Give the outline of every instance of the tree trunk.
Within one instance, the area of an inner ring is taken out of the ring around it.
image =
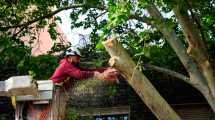
[[[160,32],[162,32],[162,33],[173,49],[176,53],[182,63],[188,72],[190,76],[190,81],[191,85],[200,91],[204,96],[215,113],[215,98],[210,91],[206,80],[198,68],[198,66],[194,62],[191,57],[187,54],[186,49],[182,43],[177,37],[176,34],[173,29],[169,28],[165,22],[164,18],[163,17],[154,4],[153,5],[152,3],[148,5],[147,9],[150,15],[150,16],[159,21],[159,24],[155,24],[155,25]]]
[[[184,10],[184,12],[180,12],[183,10],[177,5],[173,10],[176,16],[178,21],[182,27],[183,33],[189,45],[188,52],[196,62],[199,67],[201,70],[208,83],[208,85],[211,91],[213,96],[215,97],[215,74],[210,61],[209,60],[209,56],[205,45],[202,39],[201,34],[197,26],[192,23],[188,15],[187,10]]]
[[[118,43],[116,39],[111,39],[103,43],[106,49],[109,53],[111,55],[110,64],[112,66],[113,66],[119,70],[124,76],[128,82],[133,88],[144,102],[155,115],[159,120],[181,120],[181,119],[177,114],[170,106],[162,97],[150,82],[144,75],[142,72],[137,69],[137,66],[122,46],[122,45]]]

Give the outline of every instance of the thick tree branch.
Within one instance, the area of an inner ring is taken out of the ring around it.
[[[2,26],[1,25],[0,30],[6,30],[14,28],[22,27],[26,27],[40,20],[44,19],[49,18],[62,11],[74,8],[84,7],[97,8],[101,10],[105,10],[105,7],[103,6],[90,6],[86,4],[73,4],[75,5],[71,5],[66,7],[60,8],[52,12],[45,15],[32,20],[21,24],[9,26]]]
[[[137,69],[137,65],[132,59],[123,47],[118,41],[118,40],[114,38],[108,40],[104,42],[103,43],[108,53],[110,54],[111,58],[109,62],[110,66],[112,66],[118,69],[125,78],[125,79],[133,88],[139,96],[159,120],[181,120],[181,119],[178,115],[165,100],[151,83],[142,72]]]
[[[187,13],[187,9],[182,8],[180,5],[176,5],[173,10],[180,25],[181,25],[183,32],[184,35],[189,44],[188,52],[194,61],[195,59],[195,61],[202,72],[204,76],[208,83],[208,85],[214,97],[215,97],[215,71],[213,67],[212,66],[207,49],[207,48],[203,40],[202,40],[200,31],[198,28],[198,26],[191,21],[189,16],[191,16]]]
[[[177,78],[182,80],[185,81],[185,82],[190,84],[190,82],[189,79],[190,81],[189,77],[186,76],[180,73],[173,71],[169,69],[164,68],[149,64],[144,64],[144,68],[148,69],[153,70],[164,73]]]
[[[203,75],[199,69],[198,69],[197,65],[191,58],[188,54],[187,55],[186,49],[183,44],[177,37],[175,32],[173,29],[169,28],[160,12],[157,8],[153,3],[150,3],[147,8],[148,11],[151,17],[152,17],[158,21],[159,21],[159,24],[155,24],[155,25],[157,28],[164,36],[176,53],[182,63],[187,70],[190,76],[190,82],[191,82],[193,87],[197,88],[205,97],[213,110],[215,113],[215,106],[214,97],[209,89],[208,85]]]
[[[190,12],[192,17],[196,23],[199,30],[201,34],[202,39],[205,43],[206,41],[206,36],[205,36],[201,22],[197,15],[195,13],[194,14],[195,10],[192,3],[194,1],[190,0],[185,0],[185,1],[188,6],[188,8]],[[194,11],[193,10],[194,8]]]

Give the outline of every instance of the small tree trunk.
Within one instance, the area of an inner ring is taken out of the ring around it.
[[[143,74],[141,71],[137,70],[137,66],[129,56],[122,46],[118,43],[116,39],[112,39],[103,43],[106,49],[111,56],[112,57],[110,60],[110,65],[113,66],[119,70],[124,76],[128,82],[134,89],[140,97],[159,120],[181,120],[181,119],[177,114],[170,106],[162,97],[150,82]]]

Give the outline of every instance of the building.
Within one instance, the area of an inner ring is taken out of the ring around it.
[[[43,54],[47,54],[49,50],[50,51],[54,44],[58,43],[64,45],[69,45],[69,42],[67,38],[64,34],[59,26],[56,26],[56,30],[59,34],[56,40],[52,40],[49,34],[48,30],[48,26],[47,26],[44,28],[38,29],[38,30],[34,28],[32,28],[31,32],[32,32],[34,36],[30,36],[26,35],[27,36],[22,37],[22,39],[25,43],[27,45],[32,48],[32,55],[35,56],[41,55]]]

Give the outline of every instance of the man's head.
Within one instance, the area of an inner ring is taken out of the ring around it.
[[[67,49],[66,52],[65,56],[66,58],[69,62],[74,64],[77,65],[80,63],[80,59],[81,55],[79,50],[77,48],[71,47]]]

